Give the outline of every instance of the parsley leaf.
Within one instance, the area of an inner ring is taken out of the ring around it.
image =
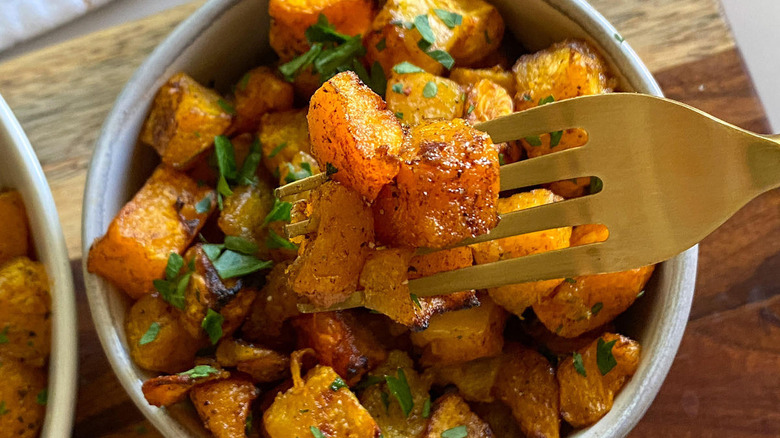
[[[424,418],[429,418],[431,413],[431,400],[429,396],[425,401],[423,405],[422,416]]]
[[[277,146],[269,153],[268,158],[272,158],[279,154],[288,144],[287,142],[283,142]]]
[[[453,67],[455,62],[451,55],[445,51],[441,50],[431,50],[433,51],[426,52],[429,56],[449,70]]]
[[[223,335],[222,325],[224,321],[224,317],[219,313],[210,308],[209,308],[206,315],[202,321],[201,326],[208,335],[212,345],[216,344]]]
[[[353,69],[358,75],[360,79],[376,93],[383,96],[386,92],[387,80],[383,69],[377,60],[375,61],[371,68],[370,72],[366,70],[361,61],[356,58],[353,61]]]
[[[420,73],[425,71],[423,69],[407,61],[405,61],[395,65],[392,70],[397,74]]]
[[[225,250],[213,264],[219,275],[223,279],[227,279],[247,275],[254,272],[271,267],[274,262],[260,260],[254,256],[242,254],[231,250]]]
[[[436,96],[438,92],[438,88],[435,82],[430,81],[425,84],[425,85],[423,89],[423,96],[426,98],[432,98]]]
[[[236,88],[240,91],[244,91],[247,87],[251,76],[249,72],[246,72],[242,77],[239,82]]]
[[[249,185],[255,183],[255,175],[260,162],[262,159],[262,152],[259,139],[255,139],[250,147],[250,152],[245,159],[241,169],[238,174],[237,179],[237,183],[241,185]]]
[[[405,417],[408,417],[414,405],[414,403],[408,383],[404,372],[402,368],[397,368],[397,377],[391,376],[384,376],[389,390],[393,396],[397,399],[404,413]]]
[[[333,165],[332,163],[328,162],[326,162],[326,175],[329,176],[338,173],[338,168]]]
[[[461,425],[444,431],[440,434],[442,438],[466,438],[468,435],[468,431],[467,426]]]
[[[548,95],[548,96],[539,100],[538,105],[539,106],[545,105],[546,104],[551,103],[555,101],[554,97],[552,95]]]
[[[212,263],[217,259],[218,259],[222,251],[226,246],[223,244],[202,244],[202,249],[206,254],[209,259]]]
[[[386,49],[386,39],[384,38],[378,42],[375,46],[376,50],[380,52]]]
[[[207,377],[214,374],[216,374],[220,371],[211,366],[207,365],[198,365],[193,368],[184,372],[179,373],[178,375],[187,376],[193,378],[193,379]]]
[[[171,252],[168,259],[165,271],[165,275],[167,280],[171,281],[178,277],[181,270],[184,265],[184,261],[182,256],[175,252]]]
[[[404,118],[404,114],[401,112],[396,112],[395,114],[397,118],[402,119]]]
[[[527,142],[532,146],[537,147],[543,145],[539,136],[529,136],[524,138],[526,142]]]
[[[348,386],[345,382],[341,377],[337,377],[331,384],[329,388],[333,391],[337,391],[340,389]]]
[[[349,39],[349,36],[342,34],[336,30],[334,26],[329,23],[326,16],[320,12],[317,22],[305,30],[305,37],[310,44],[317,43],[323,43],[327,42],[342,43]]]
[[[410,297],[416,306],[420,309],[422,309],[422,307],[418,297],[416,294],[410,293]]]
[[[224,246],[226,249],[235,251],[244,254],[249,255],[253,255],[257,253],[259,247],[255,243],[241,237],[233,236],[226,236],[224,242]]]
[[[165,279],[157,279],[153,280],[153,285],[163,299],[175,307],[180,309],[184,309],[184,295],[194,268],[188,265],[188,271],[184,273],[180,273],[184,265],[183,259],[178,253],[170,253],[165,272]]]
[[[469,115],[474,111],[475,107],[473,104],[470,104],[466,112],[466,115]]]
[[[591,309],[591,313],[594,317],[595,316],[601,311],[603,307],[603,303],[602,302],[598,302],[594,304]]]
[[[273,207],[264,220],[262,226],[267,226],[270,222],[281,221],[287,222],[291,221],[291,211],[293,204],[289,202],[281,201],[279,198],[275,198]]]
[[[324,82],[339,72],[348,69],[348,67],[353,65],[353,59],[365,55],[365,49],[362,43],[362,39],[361,35],[357,35],[339,46],[323,50],[315,60],[313,64],[315,71],[320,72],[320,81]]]
[[[617,341],[616,339],[609,342],[604,342],[603,338],[599,338],[597,344],[597,363],[599,370],[603,376],[612,370],[617,364],[617,362],[612,353],[612,349]]]
[[[624,38],[619,34],[618,33],[614,33],[614,36],[617,41],[621,43],[625,42],[624,41]]]
[[[403,93],[403,88],[404,88],[402,83],[397,83],[393,85],[392,90],[392,91],[396,93],[401,94]]]
[[[237,172],[234,149],[232,144],[228,137],[219,135],[215,137],[214,141],[216,158],[219,171],[221,176],[227,180],[232,181],[237,177]]]
[[[195,205],[195,209],[198,214],[202,214],[207,212],[211,209],[212,203],[212,195],[213,194],[209,193]]]
[[[434,13],[441,19],[448,28],[452,29],[458,25],[462,24],[462,15],[449,11],[441,9],[434,9]]]
[[[308,52],[280,66],[279,69],[285,79],[289,82],[293,82],[298,75],[307,67],[313,64],[314,60],[320,55],[323,47],[321,43],[313,43]]]
[[[145,345],[154,341],[158,335],[160,330],[160,326],[158,322],[153,322],[150,326],[146,332],[141,338],[138,343],[140,345]]]
[[[424,47],[419,47],[424,50],[425,50],[433,44],[435,43],[435,36],[430,26],[429,20],[427,14],[423,14],[415,17],[413,22],[416,28],[422,37],[422,41],[425,41]]]
[[[550,135],[550,148],[556,147],[559,144],[563,134],[563,130],[558,130],[560,131],[551,132]]]
[[[326,438],[326,437],[322,431],[318,428],[315,426],[310,426],[310,431],[315,438]]]
[[[584,377],[587,377],[586,369],[585,369],[582,357],[580,353],[574,351],[573,356],[573,364],[576,372]]]
[[[8,337],[7,337],[10,326],[5,326],[5,327],[1,333],[0,331],[0,344],[5,344],[9,343],[9,341]]]
[[[270,249],[285,249],[294,251],[298,250],[298,246],[283,237],[278,235],[273,229],[269,229],[269,233],[266,242],[266,247]]]
[[[571,284],[575,284],[576,282],[577,281],[573,278],[565,278],[564,281]]]
[[[226,101],[222,99],[219,99],[217,103],[226,113],[230,115],[234,115],[236,114],[236,110],[235,109],[231,104]]]
[[[300,164],[301,169],[296,171],[294,166],[288,162],[284,164],[286,164],[288,171],[287,175],[285,177],[285,182],[290,183],[312,176],[312,172],[311,167],[309,163],[304,162]]]
[[[36,399],[36,403],[39,405],[44,406],[47,404],[48,400],[48,388],[44,388],[37,394]]]

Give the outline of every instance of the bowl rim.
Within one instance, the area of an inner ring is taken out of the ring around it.
[[[103,198],[101,181],[109,177],[107,173],[111,159],[112,142],[122,130],[123,124],[138,113],[138,102],[143,100],[160,76],[177,60],[177,56],[211,26],[213,21],[244,0],[209,0],[173,30],[138,68],[121,92],[101,128],[90,164],[85,187],[82,223],[82,266],[90,309],[101,344],[112,367],[125,391],[144,415],[164,436],[179,436],[187,431],[163,410],[151,407],[145,400],[136,382],[137,377],[126,361],[115,354],[118,349],[124,350],[115,335],[116,330],[108,316],[98,314],[97,309],[106,309],[104,291],[98,287],[96,277],[87,270],[87,256],[95,229],[100,228],[104,232],[99,211],[91,205],[92,201]],[[698,249],[697,245],[666,262],[678,267],[680,280],[675,312],[667,312],[662,330],[656,336],[662,338],[659,357],[642,371],[642,382],[639,396],[625,405],[620,417],[609,422],[602,420],[595,425],[576,432],[573,437],[613,437],[624,436],[637,424],[651,404],[664,381],[681,342],[692,302],[697,267]],[[627,42],[618,39],[618,31],[585,0],[541,0],[573,21],[601,46],[606,57],[621,64],[620,72],[634,85],[641,84],[644,92],[660,96],[662,92],[652,75]],[[608,40],[597,38],[599,34],[611,36]]]
[[[41,434],[43,438],[61,437],[61,431],[72,429],[78,378],[77,329],[75,295],[70,262],[64,237],[53,196],[37,157],[25,133],[4,98],[0,95],[0,143],[4,138],[10,142],[7,146],[0,145],[4,160],[9,160],[18,173],[10,178],[16,181],[16,189],[22,193],[30,225],[30,230],[38,255],[39,261],[43,263],[49,277],[52,306],[52,329],[51,350],[48,363],[48,400]]]

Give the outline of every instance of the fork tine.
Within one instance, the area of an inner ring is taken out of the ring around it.
[[[448,271],[409,281],[410,292],[420,296],[435,296],[462,290],[491,288],[519,283],[619,271],[636,266],[623,266],[619,260],[612,260],[609,256],[613,245],[608,241],[536,254]]]
[[[277,198],[281,199],[287,196],[294,195],[308,190],[312,190],[327,181],[329,177],[325,172],[321,172],[312,176],[282,186],[275,189],[274,193]]]
[[[345,300],[326,308],[321,308],[309,303],[302,303],[297,305],[299,311],[303,313],[313,313],[325,311],[333,311],[344,310],[352,308],[361,307],[364,305],[364,297],[362,291],[355,291]]]
[[[494,143],[500,143],[515,140],[522,137],[547,133],[570,128],[585,128],[580,125],[583,103],[578,101],[583,100],[583,96],[547,104],[518,112],[489,121],[478,124],[474,127],[490,135]],[[577,113],[581,117],[576,117]]]
[[[592,176],[595,168],[590,161],[590,150],[585,146],[565,150],[526,160],[501,166],[500,171],[500,190],[503,191],[578,177]]]

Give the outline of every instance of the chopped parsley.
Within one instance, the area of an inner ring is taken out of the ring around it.
[[[645,290],[640,291],[637,295],[636,298],[640,298],[641,297],[645,294]]]
[[[219,313],[210,308],[209,308],[206,315],[202,321],[201,326],[207,334],[210,340],[212,345],[216,344],[223,335],[222,325],[224,321],[224,317]]]
[[[585,369],[582,357],[580,353],[574,351],[573,356],[573,364],[576,372],[584,377],[587,377],[586,369]]]
[[[287,239],[283,237],[278,235],[273,229],[269,229],[269,233],[266,242],[266,247],[270,249],[285,249],[294,251],[298,251],[298,246],[291,242]]]
[[[47,404],[48,400],[48,389],[44,388],[37,394],[36,399],[36,403],[39,405],[43,406]]]
[[[466,425],[461,425],[444,431],[440,434],[442,438],[466,438],[468,435],[468,429]]]
[[[287,222],[291,221],[291,211],[293,204],[289,202],[282,201],[276,197],[273,206],[271,210],[265,218],[262,226],[265,226],[272,222],[280,221]]]
[[[450,54],[443,50],[431,50],[433,51],[426,52],[429,56],[449,70],[454,66],[455,61]]]
[[[427,14],[423,14],[415,17],[413,23],[423,39],[418,42],[418,46],[423,50],[427,50],[431,45],[435,43],[436,38],[430,26],[429,20]]]
[[[382,391],[380,393],[380,398],[382,402],[386,409],[386,413],[389,409],[389,405],[390,401],[389,400],[389,396],[386,392]]]
[[[386,49],[386,39],[384,38],[378,42],[375,46],[376,50],[380,52]]]
[[[211,375],[219,373],[219,370],[209,365],[198,365],[193,368],[187,371],[182,372],[177,375],[187,376],[194,379],[207,377]]]
[[[165,271],[165,275],[167,280],[172,280],[176,278],[179,274],[181,270],[184,265],[184,261],[182,256],[177,253],[171,252],[169,256]]]
[[[250,146],[250,152],[245,159],[241,169],[238,173],[237,182],[240,185],[251,185],[256,183],[256,175],[257,169],[262,158],[262,151],[259,139],[256,138]]]
[[[370,375],[367,375],[357,384],[356,389],[361,390],[385,381],[382,377]]]
[[[244,254],[249,255],[253,255],[257,253],[259,247],[255,243],[243,238],[235,236],[226,236],[224,242],[224,247],[229,250],[232,250]]]
[[[432,98],[436,96],[438,92],[438,88],[435,82],[431,81],[430,81],[425,84],[425,85],[423,89],[423,96],[426,98]]]
[[[331,163],[330,162],[326,162],[326,175],[329,176],[338,173],[338,168]]]
[[[617,364],[617,362],[612,352],[613,347],[617,341],[617,339],[608,342],[604,342],[603,338],[599,338],[597,344],[597,363],[599,370],[603,376],[610,372]]]
[[[236,110],[235,109],[231,104],[226,101],[222,99],[219,99],[217,103],[226,113],[230,115],[234,115],[236,114]]]
[[[272,261],[259,260],[256,256],[243,254],[230,250],[226,249],[217,259],[212,261],[214,267],[222,279],[226,279],[244,276],[263,269],[269,268],[273,265]]]
[[[407,61],[404,61],[395,65],[392,70],[398,74],[421,73],[425,71],[423,69]]]
[[[397,118],[402,119],[404,118],[404,116],[403,112],[396,112],[395,114]]]
[[[602,302],[598,302],[594,304],[591,309],[591,313],[594,317],[595,316],[601,311],[603,307],[603,303]]]
[[[315,59],[319,56],[322,51],[322,43],[314,43],[306,53],[280,66],[279,70],[283,77],[289,82],[293,82],[298,75],[306,68],[312,65]]]
[[[532,146],[537,147],[542,145],[542,142],[539,136],[529,136],[524,138],[526,142],[527,142]]]
[[[243,91],[247,88],[251,75],[248,71],[242,77],[239,82],[237,86],[238,91]]]
[[[550,148],[552,148],[558,146],[562,137],[564,131],[560,130],[559,131],[551,132],[550,135]]]
[[[466,112],[466,115],[469,115],[474,111],[475,107],[473,104],[470,104]]]
[[[157,279],[153,280],[153,285],[163,299],[167,302],[180,310],[184,310],[184,298],[186,290],[195,265],[191,262],[186,272],[181,272],[184,264],[183,259],[179,254],[172,252],[169,257],[166,267],[164,279]]]
[[[441,9],[434,9],[434,13],[438,16],[447,27],[451,29],[461,24],[462,24],[462,19],[463,17],[459,14],[449,11]]]
[[[423,418],[429,418],[431,413],[431,400],[429,396],[425,401],[423,405],[422,414]]]
[[[353,69],[362,81],[378,95],[385,95],[386,91],[387,81],[384,71],[380,63],[376,60],[372,65],[370,71],[367,70],[359,59],[353,59]]]
[[[621,43],[623,43],[625,41],[623,37],[618,33],[614,33],[614,36],[617,41]]]
[[[392,86],[392,91],[396,93],[401,94],[404,92],[404,88],[402,83],[397,83]]]
[[[217,260],[222,252],[225,248],[225,244],[202,244],[201,248],[202,248],[204,252],[212,263]]]
[[[8,334],[8,333],[10,326],[5,326],[2,332],[0,332],[0,344],[5,344],[9,343]]]
[[[215,150],[214,148],[219,174],[219,178],[217,186],[218,195],[226,197],[232,195],[232,191],[227,181],[233,181],[237,178],[238,174],[236,165],[235,154],[233,146],[229,139],[225,136],[216,136],[214,140]]]
[[[283,142],[274,148],[268,155],[269,158],[272,158],[279,154],[288,144],[287,142]]]
[[[575,284],[576,282],[577,281],[573,278],[565,278],[565,280],[564,281],[571,284]]]
[[[397,368],[397,377],[391,376],[384,376],[390,393],[398,400],[400,406],[404,413],[405,417],[408,417],[414,405],[414,403],[408,383],[404,372],[402,368]]]
[[[548,95],[548,96],[539,100],[538,105],[539,106],[545,105],[546,104],[551,103],[555,101],[554,97],[552,95]]]
[[[160,330],[160,326],[158,322],[153,322],[150,326],[146,332],[141,338],[138,343],[140,345],[145,345],[152,342],[156,339],[158,335]]]
[[[288,162],[284,164],[286,164],[288,172],[285,176],[285,182],[290,183],[312,176],[313,173],[310,164],[306,162],[300,163],[300,170],[296,170],[294,166]]]
[[[213,194],[209,193],[195,205],[195,209],[198,214],[202,214],[207,212],[211,209],[212,203],[212,195]]]
[[[410,297],[414,303],[418,308],[422,310],[422,307],[418,297],[416,294],[410,293]]]
[[[326,436],[320,429],[315,426],[310,426],[310,431],[312,435],[316,438],[326,438]]]
[[[348,386],[344,380],[340,377],[337,377],[331,384],[329,388],[333,391],[337,391],[340,389]]]

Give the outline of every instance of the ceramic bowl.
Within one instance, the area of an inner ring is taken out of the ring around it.
[[[0,188],[12,188],[20,191],[24,201],[37,258],[45,265],[51,286],[50,291],[52,302],[52,334],[49,367],[48,401],[41,438],[58,438],[70,433],[75,405],[77,374],[77,326],[73,283],[69,259],[55,204],[49,186],[36,156],[24,132],[5,101],[0,95],[0,175]]]
[[[184,70],[204,84],[214,84],[217,89],[225,92],[246,71],[269,58],[267,0],[211,0],[178,27],[148,58],[125,87],[104,124],[95,148],[84,197],[83,250],[85,255],[94,240],[104,234],[112,218],[142,185],[158,161],[154,150],[137,143],[138,133],[158,88],[174,73]],[[616,437],[626,435],[647,410],[665,378],[680,343],[691,305],[696,271],[697,249],[693,248],[659,266],[645,294],[619,321],[620,331],[642,343],[643,353],[638,371],[618,396],[610,413],[595,425],[574,433],[580,437]],[[619,81],[621,90],[661,95],[660,89],[644,65],[608,22],[583,0],[493,0],[502,13],[510,33],[529,50],[537,50],[568,37],[584,38],[596,45],[607,59]],[[123,293],[85,269],[84,273],[92,315],[104,349],[120,381],[144,415],[167,437],[207,436],[193,410],[185,404],[167,409],[159,409],[148,405],[141,392],[141,382],[151,375],[134,365],[129,356],[123,327],[129,300]]]

